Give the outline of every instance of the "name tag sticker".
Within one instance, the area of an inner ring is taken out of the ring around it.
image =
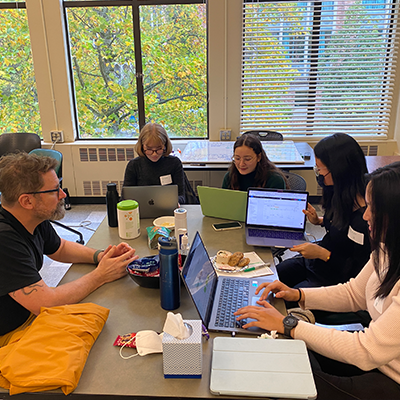
[[[160,181],[161,185],[167,185],[172,183],[172,179],[171,175],[160,176]]]
[[[362,245],[364,244],[364,234],[356,231],[350,226],[349,225],[348,235],[349,239],[350,239],[356,243]]]

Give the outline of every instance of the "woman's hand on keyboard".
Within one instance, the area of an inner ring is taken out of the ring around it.
[[[241,326],[245,329],[255,326],[270,331],[274,330],[282,333],[284,332],[283,321],[283,315],[271,305],[267,301],[257,301],[258,306],[247,306],[239,309],[233,314],[238,318],[235,318],[239,321],[243,319],[251,319],[251,321]]]
[[[255,292],[256,295],[264,289],[260,297],[260,301],[267,299],[270,292],[274,293],[276,298],[281,298],[288,301],[299,301],[299,293],[298,289],[293,289],[289,287],[283,283],[278,280],[273,281],[275,282],[265,282],[258,286]]]

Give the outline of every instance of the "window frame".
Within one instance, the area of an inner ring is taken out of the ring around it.
[[[71,61],[71,50],[68,38],[68,25],[67,8],[82,8],[108,6],[116,7],[117,6],[128,6],[132,7],[132,21],[134,45],[135,56],[136,84],[138,108],[139,126],[139,131],[146,123],[144,90],[143,81],[143,67],[141,45],[140,16],[139,6],[168,5],[191,4],[206,4],[206,20],[208,21],[208,4],[206,0],[70,0],[63,0],[62,5],[64,22],[66,29],[66,46],[68,54],[68,62],[69,76],[71,88],[71,95],[73,98],[73,108],[74,122],[76,133],[76,141],[84,140],[95,141],[103,140],[108,141],[113,140],[117,141],[132,140],[132,138],[128,137],[92,138],[81,138],[79,132],[78,112],[76,98],[73,69]],[[170,137],[171,140],[209,140],[210,135],[209,120],[209,102],[207,102],[207,121],[206,119],[207,131],[205,137]],[[209,80],[208,51],[205,59],[207,64],[206,69],[207,83],[206,87],[208,99],[209,95]],[[208,43],[208,23],[206,25],[206,39]]]

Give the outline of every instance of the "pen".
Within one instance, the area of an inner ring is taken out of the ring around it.
[[[244,269],[243,272],[248,272],[253,271],[257,269],[259,269],[263,267],[269,267],[270,265],[270,263],[267,263],[260,265]]]

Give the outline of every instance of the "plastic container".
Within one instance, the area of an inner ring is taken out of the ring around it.
[[[117,204],[118,230],[120,238],[125,239],[134,239],[140,235],[140,226],[139,207],[137,202],[133,200],[123,200]]]
[[[180,229],[186,229],[187,232],[187,210],[183,208],[178,208],[174,210],[175,224],[175,234],[176,236],[178,249],[182,248],[181,247],[181,243],[183,234],[183,232],[180,232]]]
[[[108,225],[111,227],[118,227],[117,206],[119,198],[119,197],[115,183],[109,183],[108,185],[107,183],[106,203],[107,207]]]
[[[176,237],[160,237],[158,241],[160,249],[159,253],[160,267],[160,295],[161,307],[166,310],[174,310],[180,307],[180,278],[178,264],[178,255]]]

